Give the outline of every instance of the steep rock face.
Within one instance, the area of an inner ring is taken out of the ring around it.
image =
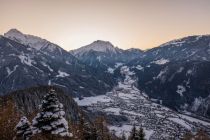
[[[43,50],[41,51],[29,46],[26,46],[20,43],[2,36],[0,38],[0,73],[1,71],[0,80],[0,94],[2,95],[8,92],[33,86],[40,85],[56,85],[60,87],[72,95],[77,96],[87,96],[105,93],[107,90],[111,89],[113,82],[110,77],[106,75],[97,75],[92,68],[84,64],[67,52],[65,50],[65,54],[56,56],[46,54]],[[105,76],[108,78],[103,78]]]
[[[147,51],[139,58],[132,61],[128,64],[132,70],[133,70],[137,73],[138,81],[138,88],[148,94],[150,98],[154,98],[157,99],[164,104],[170,107],[178,110],[182,110],[195,112],[200,115],[208,117],[210,116],[209,112],[210,108],[206,104],[205,109],[201,102],[205,102],[210,93],[209,83],[210,83],[210,44],[210,36],[207,35],[203,36],[193,36],[187,37],[177,40],[171,41],[156,48]],[[195,103],[195,100],[201,98],[204,100],[199,100],[199,107],[193,107]]]

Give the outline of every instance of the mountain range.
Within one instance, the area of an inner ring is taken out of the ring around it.
[[[82,100],[93,96],[100,97],[105,95],[116,100],[115,94],[121,91],[127,94],[132,94],[130,88],[135,89],[135,94],[141,92],[146,100],[152,107],[153,103],[168,107],[174,111],[194,116],[205,120],[210,118],[210,35],[190,36],[170,41],[155,48],[143,50],[133,48],[125,50],[118,48],[108,41],[97,40],[86,46],[70,51],[66,51],[59,46],[44,39],[31,35],[24,34],[16,29],[12,29],[0,37],[0,95],[5,96],[10,95],[10,92],[36,86],[56,86],[69,95],[73,96],[79,102],[78,97]],[[34,110],[33,105],[28,102],[29,108],[26,108],[22,111],[29,110]],[[120,97],[115,105],[121,103],[122,97]],[[135,102],[137,106],[137,101],[132,98],[130,100]],[[129,81],[135,81],[128,86]],[[121,70],[127,68],[123,74]],[[21,98],[26,98],[23,94]],[[18,97],[18,94],[14,94],[14,95]],[[19,97],[18,101],[22,101]]]

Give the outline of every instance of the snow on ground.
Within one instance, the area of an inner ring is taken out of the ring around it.
[[[190,69],[189,69],[186,74],[187,75],[191,75],[193,71]]]
[[[48,65],[44,62],[41,62],[43,66],[47,67],[49,70],[49,71],[53,72],[53,69]]]
[[[145,139],[148,140],[149,140],[149,139],[154,132],[155,131],[151,130],[144,129],[145,135]]]
[[[145,69],[140,65],[138,65],[137,64],[136,69],[141,70]]]
[[[107,72],[113,74],[115,69],[114,69],[110,67],[107,69]]]
[[[120,115],[120,113],[118,113],[122,110],[119,108],[107,108],[103,110],[106,112],[111,112],[116,115]]]
[[[161,58],[161,59],[153,61],[154,62],[150,62],[158,65],[162,65],[167,63],[170,62],[169,60]]]
[[[16,72],[16,70],[18,66],[19,65],[15,65],[13,68],[13,70],[10,70],[9,67],[6,67],[6,69],[9,77],[15,70]]]
[[[107,70],[107,72],[113,74],[115,70],[119,67],[123,65],[123,63],[115,63],[114,68],[109,67]]]
[[[101,56],[97,56],[96,60],[97,59],[100,63],[101,61]]]
[[[153,77],[154,81],[156,79],[162,79],[163,75],[167,72],[168,69],[166,68],[162,70],[161,70],[159,74],[158,73],[157,77]]]
[[[126,113],[131,115],[140,116],[145,116],[145,115],[138,113],[137,113],[133,111],[122,110],[124,111],[121,112]]]
[[[176,92],[181,96],[183,96],[183,94],[186,90],[186,88],[184,86],[180,85],[179,85],[178,84]]]
[[[105,95],[100,95],[98,96],[88,97],[84,97],[84,99],[80,100],[78,99],[80,98],[74,98],[74,99],[77,103],[79,106],[88,106],[94,104],[98,102],[110,102],[111,100],[112,99]]]
[[[93,110],[97,112],[103,112],[106,114],[112,114],[116,116],[120,115],[126,117],[128,121],[118,122],[114,122],[110,125],[108,127],[110,131],[114,130],[117,136],[122,136],[122,132],[127,136],[129,135],[134,123],[135,123],[137,128],[142,126],[146,135],[146,140],[150,140],[157,139],[155,140],[168,139],[179,139],[189,130],[195,131],[202,128],[210,130],[210,124],[206,122],[180,114],[166,107],[156,103],[147,98],[146,94],[138,90],[135,86],[136,84],[135,73],[131,71],[126,65],[121,68],[121,74],[125,76],[124,80],[118,82],[118,85],[105,95],[101,95],[93,97],[86,97],[80,101],[77,97],[75,100],[80,106],[88,106],[89,111]]]
[[[197,111],[202,102],[205,102],[203,101],[204,99],[200,97],[199,98],[195,98],[193,102],[192,106],[191,110],[192,108],[192,111]]]
[[[117,68],[123,65],[124,64],[119,62],[115,64],[115,68]]]
[[[183,126],[189,130],[191,130],[191,126],[189,125],[183,120],[179,118],[169,118],[169,120],[171,120]]]
[[[32,65],[33,60],[30,59],[30,57],[24,55],[20,55],[18,56],[21,62],[21,63],[25,64],[29,66],[33,66]]]
[[[181,117],[186,119],[192,122],[200,123],[200,124],[209,126],[210,128],[210,122],[203,121],[190,116],[185,115],[183,114],[179,114],[180,117],[181,115]]]
[[[121,137],[124,132],[125,134],[125,136],[128,137],[133,126],[131,125],[123,125],[119,127],[117,126],[108,126],[108,127],[111,132],[113,129],[116,133],[115,134],[120,137],[120,135]]]
[[[108,126],[109,130],[111,131],[115,131],[116,133],[115,132],[116,136],[117,136],[121,137],[123,133],[125,134],[126,138],[128,138],[132,129],[133,125],[124,125],[120,126]],[[144,128],[145,138],[147,140],[149,140],[150,136],[155,132],[152,130],[148,130]],[[139,129],[138,126],[137,129]]]
[[[135,94],[131,94],[119,93],[118,96],[119,97],[123,99],[137,99],[136,95]]]
[[[58,73],[59,74],[55,76],[58,77],[68,77],[70,75],[68,73],[64,72],[63,72],[59,70]]]

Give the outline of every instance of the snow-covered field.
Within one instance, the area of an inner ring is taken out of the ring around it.
[[[146,135],[146,139],[150,140],[169,139],[174,139],[172,138],[180,139],[188,130],[195,131],[201,128],[210,130],[210,123],[199,120],[195,118],[190,117],[186,115],[180,114],[168,108],[156,103],[152,102],[146,95],[146,94],[138,90],[135,86],[136,79],[135,77],[135,73],[131,71],[127,66],[121,66],[121,74],[125,77],[123,81],[120,81],[116,87],[112,91],[107,93],[106,95],[102,95],[93,97],[86,97],[80,101],[77,97],[75,100],[80,106],[88,106],[92,110],[100,112],[105,112],[106,114],[110,114],[118,116],[125,116],[128,120],[125,122],[119,122],[115,124],[109,125],[108,127],[111,131],[115,131],[117,136],[121,136],[124,132],[128,137],[134,123],[138,127],[143,127]]]
[[[103,103],[108,102],[112,101],[111,100],[111,98],[105,95],[98,95],[100,96],[88,97],[83,98],[85,99],[79,100],[79,98],[74,98],[74,99],[77,103],[79,106],[89,106],[97,103],[98,102],[105,102]]]

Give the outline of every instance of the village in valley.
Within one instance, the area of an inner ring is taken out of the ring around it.
[[[135,73],[131,71],[127,66],[121,66],[121,73],[124,77],[124,80],[120,81],[116,87],[110,92],[105,95],[101,95],[93,97],[85,97],[82,99],[75,98],[75,100],[79,105],[84,107],[92,113],[100,112],[105,114],[109,116],[109,129],[118,136],[120,136],[125,133],[126,136],[128,137],[132,128],[134,125],[139,128],[143,128],[147,139],[155,140],[168,139],[179,139],[183,137],[186,133],[190,131],[195,132],[201,129],[203,129],[210,133],[210,123],[194,118],[190,116],[179,113],[161,105],[161,100],[157,103],[155,99],[150,99],[147,95],[136,88],[136,80]]]

